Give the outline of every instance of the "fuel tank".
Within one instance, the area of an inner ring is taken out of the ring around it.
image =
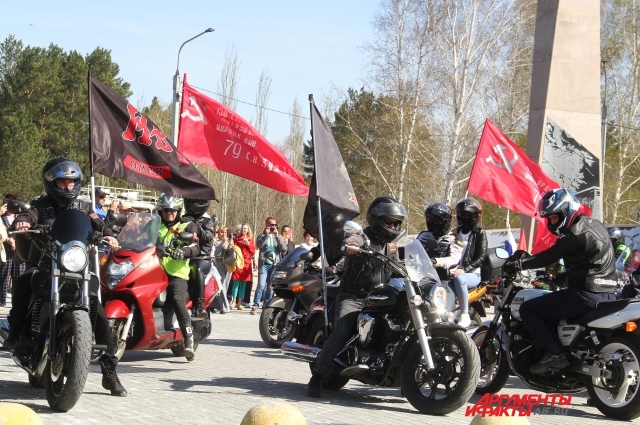
[[[392,286],[387,285],[374,289],[364,298],[363,312],[377,312],[382,313],[394,309],[401,300],[400,291]]]
[[[522,320],[520,316],[520,306],[526,301],[552,292],[550,291],[538,289],[525,289],[518,292],[513,299],[511,306],[511,313],[512,317],[516,320]]]

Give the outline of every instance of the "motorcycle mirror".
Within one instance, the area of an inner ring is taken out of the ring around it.
[[[123,214],[119,213],[113,213],[109,212],[109,214],[108,221],[113,224],[119,227],[124,227],[127,223],[127,216]]]
[[[193,242],[195,238],[195,234],[188,232],[181,232],[179,236],[179,238],[180,240],[188,243]]]
[[[426,250],[430,251],[435,250],[438,248],[438,243],[436,239],[427,239],[424,243]]]
[[[363,230],[361,226],[357,223],[349,220],[345,222],[343,229],[344,231],[347,235],[351,235],[356,234],[361,235],[363,234]]]
[[[501,259],[505,259],[509,258],[510,255],[509,254],[505,249],[501,248],[496,248],[496,249],[495,253],[497,257]]]
[[[3,198],[3,204],[7,204],[7,212],[11,213],[12,214],[18,214],[23,213],[30,209],[30,205],[24,202],[15,200],[8,200],[7,198]]]

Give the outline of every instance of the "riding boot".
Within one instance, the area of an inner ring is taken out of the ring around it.
[[[115,396],[126,397],[128,394],[126,390],[120,382],[116,372],[116,366],[111,359],[106,359],[100,358],[100,364],[103,376],[102,380],[102,384],[103,388],[111,391],[111,395]]]
[[[322,375],[314,371],[310,380],[308,384],[307,391],[307,395],[310,397],[321,398],[321,385],[323,377]]]
[[[207,318],[207,313],[204,307],[204,300],[203,298],[199,298],[197,302],[197,306],[196,315],[199,318]]]
[[[182,330],[184,341],[184,346],[185,348],[184,353],[185,357],[188,361],[192,361],[195,356],[194,343],[193,332],[193,328],[189,326],[190,327],[185,327],[183,331]]]
[[[6,339],[3,344],[3,349],[12,351],[15,347],[15,343],[19,340],[21,330],[23,325],[23,321],[18,320],[8,317],[9,325],[9,332]]]

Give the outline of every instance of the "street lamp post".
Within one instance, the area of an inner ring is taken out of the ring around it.
[[[208,29],[184,42],[181,46],[178,53],[178,57],[176,71],[173,80],[173,113],[171,131],[172,138],[175,146],[177,147],[178,145],[179,115],[180,117],[180,82],[179,67],[180,53],[185,44],[206,33],[212,32],[215,30],[212,28],[208,28]]]

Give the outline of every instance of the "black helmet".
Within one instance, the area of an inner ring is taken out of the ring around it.
[[[482,206],[476,199],[469,197],[459,200],[456,206],[456,216],[458,225],[462,227],[463,232],[469,232],[478,225],[480,217],[482,216]]]
[[[406,218],[406,211],[403,205],[397,199],[387,196],[381,196],[374,199],[367,209],[366,218],[369,225],[375,234],[387,243],[392,241],[402,234],[401,225]],[[384,218],[395,220],[400,222],[395,229],[391,229],[385,226],[383,222]]]
[[[49,160],[42,169],[42,178],[44,187],[46,194],[55,200],[59,204],[67,206],[73,204],[80,193],[82,173],[80,168],[77,163],[66,157],[57,157]],[[74,187],[70,190],[64,190],[59,188],[55,181],[59,179],[73,179],[74,183]]]
[[[608,231],[609,237],[613,245],[614,249],[618,247],[620,245],[624,245],[625,243],[625,237],[621,229],[616,227],[608,229]]]
[[[207,212],[207,211],[211,203],[211,200],[189,199],[184,199],[184,205],[187,215],[201,215]]]
[[[165,210],[177,211],[177,213],[175,221],[170,223],[171,224],[180,220],[184,206],[184,200],[180,197],[169,195],[162,193],[158,198],[156,203],[159,211],[161,212]]]
[[[425,209],[424,213],[426,221],[427,230],[432,233],[434,237],[438,238],[446,234],[450,229],[452,217],[452,211],[450,207],[443,203],[432,202],[428,204]]]
[[[578,214],[580,203],[577,198],[572,192],[562,188],[549,190],[539,201],[537,209],[539,215],[544,218],[554,214],[558,215],[559,219],[556,224],[551,224],[547,218],[547,228],[553,233],[560,235],[561,231],[572,224],[574,219]]]

